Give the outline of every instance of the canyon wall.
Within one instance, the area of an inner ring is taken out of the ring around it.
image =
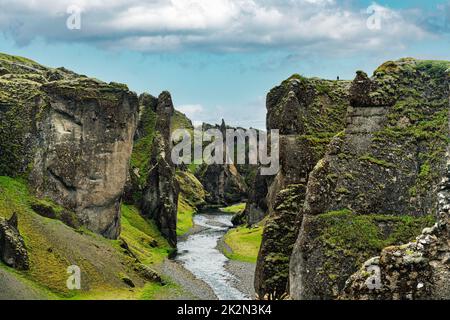
[[[262,184],[262,188],[255,186],[254,190],[265,189],[264,183],[269,182],[266,198],[262,200],[262,195],[256,195],[254,203],[247,203],[248,210],[254,210],[252,206],[264,211],[268,214],[264,229],[262,242],[258,258],[255,277],[255,286],[257,294],[262,298],[268,295],[272,298],[279,298],[286,294],[289,269],[289,260],[298,232],[300,212],[302,207],[309,175],[317,162],[324,154],[327,146],[332,137],[344,128],[344,120],[348,105],[348,94],[350,82],[346,81],[334,81],[315,79],[308,79],[298,75],[294,75],[279,86],[271,90],[267,96],[267,130],[278,129],[280,134],[280,172],[274,177],[257,177],[256,183]]]
[[[46,68],[26,59],[2,55],[1,63],[2,73],[0,80],[1,103],[0,110],[1,175],[16,176],[22,174],[29,174],[29,183],[39,197],[47,197],[68,209],[74,211],[79,221],[89,229],[108,238],[116,238],[120,232],[120,201],[127,176],[129,160],[133,144],[133,136],[137,124],[138,102],[137,96],[124,85],[113,83],[108,84],[97,80],[78,75],[63,68],[55,69]]]
[[[437,214],[437,207],[439,184],[446,175],[446,151],[449,133],[448,129],[449,95],[446,71],[450,64],[445,62],[403,59],[393,62],[388,62],[379,67],[370,79],[364,72],[358,72],[350,90],[350,103],[345,131],[335,136],[327,149],[325,157],[319,161],[311,173],[306,187],[305,202],[300,213],[301,227],[290,261],[290,296],[294,299],[336,299],[344,287],[347,279],[360,268],[366,259],[379,254],[384,247],[406,243],[416,237],[424,227],[431,226]],[[384,251],[381,259],[388,259]],[[408,281],[406,276],[400,281]]]

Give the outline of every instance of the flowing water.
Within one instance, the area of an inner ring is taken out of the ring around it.
[[[231,220],[231,215],[227,215],[219,213],[209,213],[207,214],[198,214],[194,216],[194,224],[204,228],[202,231],[189,235],[187,239],[178,243],[178,255],[176,260],[181,261],[188,270],[211,287],[216,295],[221,300],[230,300],[234,299],[241,300],[250,298],[233,286],[234,275],[226,270],[225,266],[229,259],[220,252],[217,248],[218,242],[232,225]]]

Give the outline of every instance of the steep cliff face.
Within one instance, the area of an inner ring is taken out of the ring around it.
[[[176,246],[177,240],[176,230],[178,197],[179,189],[175,174],[175,168],[171,159],[171,148],[172,144],[171,137],[171,125],[172,117],[175,112],[170,94],[164,91],[158,98],[156,109],[156,118],[155,135],[152,145],[152,155],[149,164],[149,169],[145,187],[142,194],[142,199],[141,206],[143,214],[153,219],[162,233],[168,240],[171,245]]]
[[[275,178],[266,177],[266,181],[272,181],[267,191],[266,202],[269,215],[265,224],[262,243],[258,258],[255,277],[255,288],[260,297],[270,295],[274,298],[279,298],[287,292],[287,285],[290,255],[297,236],[299,223],[297,220],[302,207],[309,174],[319,159],[324,155],[326,146],[334,135],[344,129],[344,121],[348,103],[348,94],[350,82],[344,81],[333,81],[314,79],[307,79],[298,75],[294,75],[279,86],[271,90],[267,96],[267,130],[279,129],[280,135],[280,171]],[[259,210],[265,209],[258,204]]]
[[[301,229],[291,258],[290,269],[290,294],[293,299],[320,299],[335,298],[343,288],[347,278],[359,268],[366,259],[379,253],[383,247],[407,242],[419,233],[421,229],[431,224],[436,213],[436,206],[438,185],[445,174],[445,152],[448,135],[448,88],[445,71],[450,65],[446,62],[422,61],[403,59],[395,62],[387,62],[375,71],[372,79],[362,72],[358,72],[350,91],[350,104],[345,131],[335,137],[328,147],[325,157],[317,163],[309,178],[302,214]]]
[[[249,194],[245,209],[242,214],[241,223],[245,223],[249,225],[253,225],[258,223],[263,220],[268,213],[268,209],[267,196],[270,186],[273,181],[274,177],[266,175],[261,175],[261,169],[257,168],[254,176],[252,180],[249,184]]]
[[[385,248],[380,255],[365,262],[359,271],[354,274],[347,281],[343,293],[340,298],[345,299],[397,300],[414,299],[424,300],[429,299],[450,299],[450,271],[449,267],[450,257],[449,241],[450,237],[449,225],[450,209],[450,148],[448,144],[445,159],[445,175],[440,182],[437,194],[437,212],[438,222],[431,228],[426,228],[414,241],[404,245]],[[450,69],[447,69],[447,86],[450,86]],[[450,89],[448,93],[448,110],[450,110]]]
[[[198,173],[198,177],[207,192],[206,199],[209,204],[223,205],[232,204],[240,201],[245,197],[246,191],[246,186],[244,181],[234,164],[226,165],[214,165],[204,165],[203,170],[201,168]]]
[[[109,238],[116,238],[120,232],[120,201],[127,175],[127,171],[137,119],[137,97],[123,85],[113,83],[107,84],[97,80],[78,75],[65,69],[48,69],[26,59],[7,56],[2,56],[1,64],[9,73],[4,73],[0,78],[1,104],[1,124],[2,166],[0,174],[14,176],[24,173],[30,173],[29,180],[37,195],[49,198],[76,213],[81,223],[91,230]]]

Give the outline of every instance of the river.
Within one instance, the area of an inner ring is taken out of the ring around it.
[[[232,226],[231,220],[232,216],[228,214],[219,213],[202,213],[194,215],[194,225],[202,227],[200,231],[189,235],[186,239],[178,242],[178,253],[176,260],[182,262],[185,268],[192,272],[195,276],[209,285],[220,300],[238,300],[249,299],[248,296],[233,286],[233,281],[236,281],[235,276],[226,270],[225,265],[230,260],[217,249],[218,242]]]

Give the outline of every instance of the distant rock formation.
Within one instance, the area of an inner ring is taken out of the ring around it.
[[[238,170],[238,166],[234,164],[228,164],[212,164],[211,165],[203,164],[196,173],[197,177],[207,191],[206,200],[209,204],[222,205],[227,205],[239,202],[247,198],[247,186],[244,179]],[[226,130],[231,128],[225,124],[223,119],[221,125],[212,126],[207,124],[202,125],[205,132],[207,129],[214,128],[221,130],[224,140],[226,136]],[[226,155],[224,155],[224,162],[226,162]]]
[[[245,209],[242,215],[243,215],[241,223],[245,223],[249,225],[253,225],[263,220],[263,219],[268,213],[268,209],[267,196],[270,186],[273,181],[274,177],[267,175],[261,175],[261,168],[257,168],[255,175],[249,185],[249,194]]]
[[[18,227],[18,219],[16,214],[14,213],[9,220],[0,217],[0,258],[6,265],[19,270],[25,270],[29,269],[29,262],[28,253],[23,239],[19,232]]]
[[[154,219],[161,232],[168,240],[172,246],[176,246],[177,240],[176,230],[178,197],[179,189],[175,174],[175,168],[171,159],[171,119],[174,113],[173,103],[169,92],[164,92],[159,95],[156,111],[156,125],[155,129],[156,133],[152,145],[152,155],[150,161],[148,175],[143,192],[141,205],[142,213],[150,218]]]
[[[4,70],[0,84],[0,167],[0,174],[14,176],[24,173],[29,173],[29,181],[38,196],[47,197],[76,213],[81,223],[91,230],[109,238],[116,238],[120,232],[120,201],[127,175],[129,159],[131,154],[133,138],[137,122],[138,106],[137,96],[124,85],[113,83],[107,84],[97,80],[78,75],[64,68],[54,69],[47,68],[29,60],[10,56],[0,61]]]

